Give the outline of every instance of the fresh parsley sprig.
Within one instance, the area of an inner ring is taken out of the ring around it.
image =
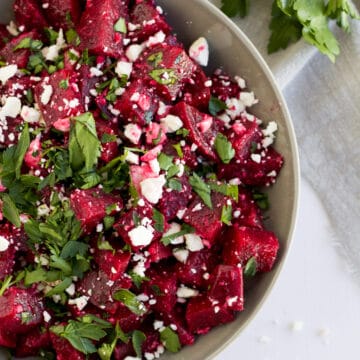
[[[269,26],[271,33],[268,44],[268,53],[272,53],[285,48],[292,43],[298,41],[301,37],[310,44],[315,46],[333,62],[340,53],[339,44],[334,34],[329,27],[330,20],[336,20],[338,26],[348,33],[350,30],[350,19],[360,20],[359,12],[351,0],[311,0],[274,0],[271,15],[271,21]],[[238,16],[243,17],[249,14],[250,0],[222,0],[222,5],[221,10],[230,17]]]

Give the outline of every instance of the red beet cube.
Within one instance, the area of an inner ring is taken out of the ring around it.
[[[235,225],[227,230],[223,237],[224,244],[223,253],[224,264],[245,266],[247,262],[251,257],[255,257],[257,264],[257,271],[263,272],[270,271],[274,264],[279,247],[279,243],[277,238],[274,233],[268,231],[255,228],[245,227],[240,227]]]
[[[129,36],[134,39],[137,39],[138,42],[141,42],[145,40],[159,31],[162,31],[166,34],[170,32],[170,28],[162,15],[158,12],[154,6],[146,2],[142,2],[135,5],[132,10],[130,15],[130,19],[131,23],[137,27],[134,31],[129,33]]]
[[[192,192],[191,187],[186,176],[181,177],[176,179],[181,183],[181,191],[173,190],[169,191],[165,190],[162,197],[159,202],[158,206],[160,211],[164,214],[166,220],[169,221],[175,218],[178,211],[186,209],[187,206],[191,197]]]
[[[139,328],[144,318],[135,314],[124,305],[120,303],[116,312],[116,313],[109,318],[109,321],[114,324],[119,323],[121,329],[126,333],[130,332]]]
[[[39,350],[44,349],[48,349],[50,346],[50,336],[47,330],[42,331],[38,328],[35,329],[30,331],[30,332],[20,336],[18,342],[16,349],[16,357],[36,356],[39,352]]]
[[[78,23],[81,15],[81,5],[80,1],[76,0],[41,0],[43,11],[51,26],[58,29],[60,28],[67,29]],[[44,7],[45,4],[49,4],[48,5]]]
[[[223,206],[228,202],[232,203],[232,201],[220,193],[214,192],[211,197],[212,205],[212,209],[206,206],[198,196],[191,202],[186,211],[184,215],[183,220],[188,224],[195,228],[195,232],[202,237],[204,243],[209,246],[213,244],[220,233],[224,223],[221,222],[221,215]]]
[[[96,128],[98,136],[102,143],[102,147],[100,159],[107,163],[119,155],[118,145],[115,137],[116,135],[116,131],[112,125],[101,119],[96,119]]]
[[[70,204],[74,212],[77,219],[81,222],[84,233],[87,234],[91,233],[98,224],[101,223],[105,216],[114,214],[122,209],[123,203],[121,198],[112,194],[107,194],[99,189],[89,189],[85,190],[75,189],[70,196]]]
[[[130,252],[124,252],[119,250],[115,251],[107,250],[97,250],[94,255],[94,260],[98,265],[100,270],[106,273],[110,280],[114,281],[119,279],[124,273],[128,265],[130,260],[131,254]]]
[[[0,333],[4,333],[9,329],[11,329],[11,334],[22,334],[27,332],[34,327],[40,324],[43,320],[43,304],[39,297],[38,297],[33,289],[24,289],[13,286],[8,289],[0,299]]]
[[[87,49],[91,52],[98,55],[103,55],[118,58],[123,54],[123,33],[115,31],[114,26],[120,18],[128,19],[127,10],[120,0],[91,0],[87,1],[85,10],[82,15],[78,25],[77,30],[81,40],[79,47],[83,50]]]
[[[57,360],[85,360],[85,355],[75,349],[67,339],[60,337],[55,334],[51,332],[50,333],[50,337],[53,349],[55,350]]]
[[[37,0],[16,0],[13,6],[16,22],[18,26],[24,26],[28,30],[36,29],[41,30],[49,26],[42,12],[42,10]]]
[[[205,156],[212,160],[216,160],[217,156],[214,151],[212,145],[215,139],[217,132],[217,124],[214,119],[214,118],[207,114],[201,112],[194,107],[184,102],[179,102],[172,108],[171,113],[180,117],[183,122],[184,126],[189,132],[189,137],[192,142],[197,145],[200,152]]]
[[[230,76],[226,74],[221,70],[216,70],[214,74],[213,74],[211,78],[212,82],[211,92],[213,96],[218,98],[224,102],[227,98],[238,98],[241,90],[239,86]]]
[[[208,277],[220,260],[216,250],[210,249],[206,249],[196,252],[190,252],[186,262],[184,263],[177,263],[175,268],[178,279],[181,283],[191,287],[201,288],[206,289],[208,285]]]
[[[172,256],[172,252],[170,248],[169,247],[164,245],[158,240],[152,242],[149,246],[147,250],[149,253],[149,259],[151,263],[156,263],[163,259],[164,259],[168,258]]]
[[[40,109],[48,128],[50,128],[54,122],[76,116],[84,112],[84,108],[81,100],[81,96],[77,82],[76,74],[71,71],[65,70],[60,70],[45,78],[35,87],[35,99]],[[61,84],[65,82],[66,86]]]
[[[158,177],[158,174],[154,172],[153,171],[150,166],[146,163],[142,163],[141,166],[135,165],[130,166],[130,176],[132,185],[134,186],[136,190],[139,194],[141,193],[141,189],[140,184],[143,180],[150,178],[154,178]]]
[[[213,301],[217,301],[220,306],[224,306],[228,308],[228,309],[240,311],[244,309],[243,287],[243,283],[242,272],[241,268],[236,266],[224,265],[218,265],[215,269],[211,275],[209,282],[210,286],[208,293],[209,298]]]
[[[35,31],[31,31],[22,34],[14,38],[10,41],[2,48],[0,52],[0,56],[3,60],[9,64],[17,64],[18,68],[25,68],[28,62],[30,54],[31,54],[29,49],[19,49],[15,50],[21,41],[27,38],[38,39],[38,33]]]
[[[215,301],[214,303],[206,296],[199,296],[197,297],[191,298],[187,306],[186,313],[186,320],[189,328],[191,332],[198,334],[203,334],[207,333],[210,329],[218,325],[230,322],[234,320],[234,315],[232,311],[224,307],[217,305]]]
[[[184,86],[189,80],[196,69],[196,66],[181,47],[176,47],[165,44],[161,44],[153,47],[143,55],[139,61],[135,65],[133,73],[137,78],[146,80],[151,87],[155,87],[157,95],[167,101],[175,100]]]
[[[149,87],[145,87],[143,80],[139,79],[131,83],[124,94],[116,101],[114,108],[120,111],[121,116],[124,121],[130,123],[136,123],[142,126],[149,122],[153,117],[157,110],[158,106],[158,98],[154,92],[154,90]]]

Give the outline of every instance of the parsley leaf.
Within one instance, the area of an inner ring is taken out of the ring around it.
[[[164,236],[161,238],[161,242],[166,246],[170,244],[172,240],[173,240],[180,236],[195,232],[195,229],[189,225],[185,223],[183,225],[182,223],[181,230],[178,232],[174,233]]]
[[[91,113],[85,113],[72,119],[73,120],[70,131],[69,146],[69,155],[71,167],[75,170],[81,170],[87,171],[92,170],[97,163],[101,148],[101,144],[98,138],[95,125],[95,121]]]
[[[143,358],[142,357],[142,345],[145,340],[146,340],[146,336],[143,332],[138,330],[134,330],[132,336],[132,344],[136,354],[139,359]]]
[[[355,6],[352,1],[346,0],[329,0],[326,9],[326,15],[332,19],[336,19],[337,25],[347,32],[350,32],[350,27],[349,18],[360,20],[359,12]]]
[[[264,211],[269,209],[270,205],[269,203],[268,194],[259,192],[254,192],[252,195],[252,196],[256,203],[259,208]]]
[[[146,311],[146,309],[143,303],[137,299],[136,295],[130,291],[126,289],[120,289],[113,294],[113,299],[121,302],[131,311],[135,314],[140,316],[144,314]]]
[[[253,276],[256,274],[257,270],[257,262],[255,257],[251,257],[247,262],[244,269],[244,275],[247,276]]]
[[[222,208],[221,218],[221,222],[229,226],[231,226],[232,216],[232,206],[230,205],[224,205]]]
[[[150,77],[160,84],[165,85],[171,85],[175,84],[178,80],[177,76],[175,74],[175,70],[173,69],[162,68],[160,69],[155,69],[149,72]]]
[[[208,107],[209,113],[214,116],[215,116],[220,112],[227,109],[227,107],[226,103],[219,99],[213,96],[211,96]]]
[[[164,230],[164,223],[165,219],[163,214],[157,210],[158,209],[153,208],[153,213],[154,229],[159,232],[163,232]]]
[[[215,139],[215,147],[216,151],[223,163],[227,164],[232,160],[235,155],[235,151],[232,146],[231,142],[228,141],[227,137],[220,133],[218,133]]]
[[[193,189],[197,194],[203,201],[205,205],[212,209],[211,195],[211,191],[210,186],[203,181],[201,177],[199,177],[196,173],[192,173],[194,174],[189,178],[189,182]]]
[[[115,328],[115,332],[113,341],[109,344],[107,343],[103,343],[97,352],[101,360],[111,360],[114,351],[118,340],[120,340],[124,343],[128,343],[129,339],[125,333],[124,333],[120,327],[118,322],[117,321]]]
[[[239,17],[244,17],[248,14],[250,5],[250,0],[222,0],[222,5],[221,9],[226,15],[230,17],[234,17],[237,15],[241,16]]]
[[[2,197],[3,204],[2,205],[2,211],[5,218],[18,228],[21,226],[19,212],[16,206],[8,194],[4,194]]]
[[[169,327],[165,327],[160,333],[160,339],[163,344],[167,350],[174,353],[178,352],[181,348],[181,346],[178,335]]]
[[[117,33],[118,32],[125,34],[127,33],[127,29],[125,19],[122,17],[120,17],[114,25],[114,29]]]

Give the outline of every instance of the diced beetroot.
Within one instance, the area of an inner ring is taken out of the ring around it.
[[[214,191],[211,197],[212,205],[212,209],[206,206],[199,197],[195,197],[188,207],[184,215],[183,220],[190,225],[195,228],[195,232],[203,238],[203,242],[208,246],[212,245],[221,231],[223,224],[221,221],[221,215],[223,206],[227,204],[227,201],[232,201],[220,193]]]
[[[207,111],[210,98],[210,88],[207,84],[207,82],[211,83],[208,78],[200,67],[198,67],[192,78],[190,83],[186,84],[183,91],[184,95],[183,96],[183,100],[187,103],[199,109],[200,110]]]
[[[177,298],[176,294],[177,288],[177,282],[176,275],[174,272],[159,270],[161,271],[152,271],[152,268],[147,276],[151,279],[143,283],[144,293],[148,295],[151,298],[156,300],[156,303],[151,307],[155,310],[160,313],[170,312],[176,304]]]
[[[3,251],[0,252],[0,281],[2,281],[6,276],[11,274],[14,266],[15,264],[15,252],[16,254],[15,246],[16,246],[13,242],[13,238],[9,228],[9,224],[5,224],[7,225],[1,225],[0,235],[1,237],[6,239],[9,243],[7,250]]]
[[[130,20],[132,24],[139,27],[134,31],[129,33],[130,38],[137,39],[138,43],[146,40],[149,36],[154,35],[157,31],[162,31],[166,34],[169,34],[170,28],[163,16],[161,16],[154,6],[146,2],[142,2],[135,5],[130,15]]]
[[[159,333],[152,330],[150,331],[145,331],[146,338],[142,345],[142,352],[143,354],[148,353],[152,354],[156,352],[158,348],[161,344],[159,336]]]
[[[166,100],[166,101],[175,100],[184,86],[189,80],[196,69],[196,66],[181,47],[176,47],[165,44],[161,44],[153,47],[143,55],[139,61],[135,64],[133,73],[138,79],[142,79],[148,82],[151,88],[155,86],[157,95]]]
[[[181,177],[176,179],[181,183],[182,188],[181,191],[174,190],[170,191],[164,191],[163,195],[158,204],[159,209],[164,215],[166,220],[169,221],[175,218],[178,211],[180,210],[184,210],[187,206],[191,197],[192,190],[190,185],[186,176]]]
[[[156,240],[151,243],[147,250],[150,253],[149,258],[151,263],[156,263],[163,259],[164,259],[168,258],[172,256],[172,252],[170,248],[169,247],[164,245],[158,240]]]
[[[175,268],[176,272],[179,282],[186,285],[186,286],[199,288],[206,289],[208,285],[208,276],[219,262],[220,258],[216,251],[212,249],[206,249],[196,252],[190,252],[188,257],[186,263],[177,263]]]
[[[67,339],[60,337],[54,333],[50,332],[50,337],[53,349],[55,350],[56,354],[56,359],[59,360],[85,360],[85,355],[75,349]]]
[[[79,86],[81,94],[82,103],[85,104],[85,107],[88,108],[90,104],[89,103],[91,98],[90,91],[90,90],[95,88],[95,84],[99,81],[99,77],[95,76],[92,75],[90,71],[90,66],[87,65],[83,63],[78,71],[79,73]]]
[[[113,315],[108,319],[110,323],[116,324],[116,322],[118,322],[121,329],[126,333],[130,332],[139,328],[143,320],[143,318],[135,314],[124,305],[120,303],[117,310],[115,314]]]
[[[87,49],[92,53],[99,55],[103,55],[118,58],[123,54],[123,36],[121,32],[116,32],[114,26],[121,17],[127,19],[126,9],[122,2],[117,0],[87,0],[86,7],[81,17],[77,30],[81,40],[79,47],[83,50]]]
[[[233,162],[225,166],[220,164],[219,169],[219,177],[224,178],[228,180],[236,177],[240,179],[243,184],[251,186],[268,186],[274,183],[282,167],[284,161],[282,155],[278,153],[275,149],[269,147],[263,151],[265,156],[261,156],[261,161],[258,163],[249,158],[239,165]]]
[[[24,289],[13,286],[6,290],[3,296],[0,297],[0,333],[6,333],[7,329],[11,329],[11,334],[17,335],[18,334],[22,334],[27,332],[34,327],[40,324],[43,320],[43,304],[42,302],[33,289]]]
[[[79,88],[77,82],[76,74],[71,71],[65,70],[60,70],[45,78],[35,88],[35,99],[40,109],[48,128],[50,128],[53,123],[61,119],[64,119],[72,117],[84,112],[84,109],[81,100]],[[63,82],[67,83],[66,87],[59,85]]]
[[[240,311],[244,309],[243,286],[242,269],[237,266],[223,265],[218,265],[212,273],[209,281],[210,285],[210,289],[208,291],[208,295],[211,301],[217,301],[220,306],[224,306],[232,310]]]
[[[101,222],[105,216],[114,214],[122,209],[123,203],[121,198],[112,194],[107,194],[99,189],[89,189],[85,190],[75,189],[70,196],[70,204],[74,212],[77,219],[81,222],[84,233],[89,234]]]
[[[27,65],[30,54],[31,54],[29,49],[19,49],[15,50],[16,46],[18,46],[21,41],[26,38],[36,39],[39,37],[37,31],[31,31],[22,34],[14,38],[10,41],[2,48],[0,52],[0,56],[3,60],[9,64],[17,64],[18,68],[25,68]]]
[[[8,31],[5,24],[0,24],[0,50],[4,47],[6,43],[10,41],[12,37],[10,33]]]
[[[40,161],[42,157],[40,137],[37,136],[30,144],[24,158],[24,162],[30,169],[34,169],[40,167]]]
[[[212,145],[216,136],[217,132],[217,128],[216,123],[213,118],[209,115],[201,112],[194,107],[184,102],[179,102],[172,108],[171,113],[180,117],[183,122],[184,126],[190,133],[188,135],[192,142],[198,146],[200,152],[212,160],[217,160],[217,156],[214,151]]]
[[[176,326],[176,333],[178,334],[180,342],[183,345],[190,345],[194,343],[195,339],[194,335],[187,329],[187,327],[185,319],[185,312],[183,307],[176,306],[172,311],[173,312],[165,313],[163,314],[165,318],[165,322],[167,326],[171,325],[172,324]]]
[[[124,252],[119,250],[115,251],[109,250],[97,250],[94,255],[94,260],[98,265],[100,270],[106,273],[110,280],[114,281],[119,279],[122,276],[126,269],[130,260],[131,254],[130,252]]]
[[[96,128],[98,136],[102,143],[101,158],[106,163],[110,161],[119,155],[118,145],[115,138],[116,132],[111,124],[101,119],[96,119]],[[103,139],[106,135],[113,137],[115,139]]]
[[[232,97],[238,98],[241,89],[239,86],[231,77],[220,70],[218,70],[211,76],[212,84],[211,91],[212,95],[218,98],[224,102],[227,98],[234,98]]]
[[[183,160],[189,168],[194,169],[197,167],[198,163],[197,156],[196,152],[191,150],[191,146],[185,143],[185,145],[180,147],[182,151],[183,155],[183,156],[181,160]],[[178,154],[174,147],[176,143],[175,141],[171,140],[164,144],[163,152],[168,155],[176,157],[178,157]]]
[[[48,331],[42,331],[38,328],[37,328],[19,337],[18,342],[16,349],[16,357],[36,356],[39,352],[39,350],[44,349],[48,349],[50,346],[50,336]]]
[[[123,360],[127,357],[133,356],[134,358],[135,356],[135,352],[132,345],[132,343],[130,340],[127,344],[120,341],[118,341],[113,354],[115,360]]]
[[[234,317],[233,312],[223,307],[221,307],[212,302],[207,296],[200,296],[192,298],[187,305],[186,314],[186,320],[189,328],[191,332],[198,334],[203,334],[207,333],[210,329],[218,325],[226,323],[233,321]]]
[[[158,98],[154,92],[154,90],[149,87],[146,87],[142,79],[139,79],[132,82],[123,95],[119,97],[114,106],[114,108],[120,111],[121,117],[125,122],[130,123],[136,123],[142,126],[151,121],[158,108]]]
[[[130,277],[124,277],[114,282],[106,274],[106,273],[100,270],[99,272],[94,271],[88,272],[85,276],[81,281],[79,287],[79,291],[85,296],[89,297],[89,302],[95,306],[111,314],[115,314],[119,306],[119,302],[113,300],[112,296],[115,292],[121,288],[130,288],[132,283]]]
[[[26,30],[30,30],[34,29],[43,30],[44,28],[49,26],[42,12],[42,10],[37,0],[16,0],[13,6],[16,22],[18,26],[24,26]]]
[[[138,193],[141,193],[141,189],[140,184],[143,180],[150,178],[154,178],[158,176],[158,174],[154,172],[153,171],[150,166],[146,163],[142,163],[141,166],[135,165],[130,166],[130,176],[132,185],[133,185]]]
[[[252,197],[251,193],[246,189],[242,187],[239,187],[239,192],[237,205],[233,206],[233,214],[236,214],[236,216],[233,216],[232,222],[242,226],[256,227],[262,229],[263,227],[262,216],[261,211],[256,204]]]
[[[41,0],[43,11],[51,26],[57,29],[61,28],[63,29],[67,29],[78,23],[81,15],[81,4],[79,0]],[[48,4],[47,7],[43,5]]]
[[[270,271],[274,264],[279,247],[279,242],[275,234],[269,231],[247,227],[240,227],[235,225],[227,230],[223,237],[223,259],[225,264],[245,266],[247,262],[251,257],[255,257],[257,264],[257,271],[263,272]]]

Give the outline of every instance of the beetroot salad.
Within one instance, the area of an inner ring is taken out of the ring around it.
[[[161,8],[152,1],[90,0],[16,0],[14,4],[15,21],[0,28],[0,345],[17,357],[40,356],[46,359],[70,360],[85,359],[155,359],[165,351],[176,352],[216,326],[230,322],[247,305],[242,285],[257,273],[270,271],[274,264],[279,246],[277,236],[264,228],[262,211],[268,207],[266,194],[259,192],[259,188],[273,184],[283,164],[283,158],[272,146],[277,128],[275,121],[264,123],[247,110],[258,102],[241,77],[231,78],[220,69],[209,75],[204,72],[209,60],[209,46],[205,38],[195,39],[190,48],[185,48],[171,31]]]

